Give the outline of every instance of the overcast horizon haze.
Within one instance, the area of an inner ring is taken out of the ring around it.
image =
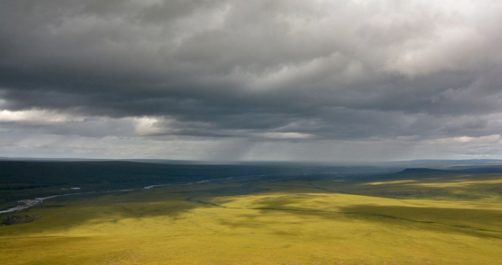
[[[32,0],[0,1],[0,157],[60,158],[155,159],[222,161],[291,161],[344,162],[387,161],[423,159],[502,159],[502,54],[499,47],[502,42],[502,2],[486,0],[472,1],[463,0],[427,1],[412,0],[292,1],[172,0],[122,1]]]

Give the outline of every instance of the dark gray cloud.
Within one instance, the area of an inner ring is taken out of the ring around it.
[[[310,155],[341,147],[349,155],[351,143],[363,141],[367,144],[353,144],[353,157],[360,157],[361,150],[372,149],[366,159],[377,158],[383,144],[394,144],[387,151],[397,157],[408,151],[410,158],[436,154],[423,146],[438,144],[476,143],[477,139],[493,141],[502,129],[502,60],[498,45],[502,39],[502,3],[487,0],[477,1],[338,1],[203,1],[94,1],[58,0],[36,1],[0,1],[0,111],[0,134],[4,137],[20,140],[12,135],[21,133],[26,138],[46,135],[67,141],[81,137],[103,141],[107,137],[117,137],[146,146],[163,144],[164,148],[179,146],[180,153],[146,152],[140,156],[158,155],[202,158],[197,153],[203,149],[218,158],[226,158],[223,153],[232,153],[232,157],[254,159],[269,149],[291,150],[299,155],[274,154],[273,158],[299,159],[302,147]],[[469,152],[456,149],[450,152],[436,152],[446,156],[459,156]],[[14,147],[1,147],[1,154],[20,151]],[[121,156],[120,152],[110,151],[109,156]],[[98,146],[87,155],[99,153]],[[55,115],[63,115],[60,120],[50,119]],[[118,143],[112,141],[107,149]],[[70,149],[68,144],[61,152]],[[491,155],[501,155],[491,150]]]

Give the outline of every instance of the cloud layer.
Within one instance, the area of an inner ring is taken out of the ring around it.
[[[399,1],[395,0],[311,1],[214,1],[210,0],[190,1],[86,1],[68,0],[28,1],[20,0],[0,2],[0,136],[0,155],[155,157],[194,159],[368,160],[385,159],[484,157],[501,157],[499,135],[502,129],[502,60],[499,45],[502,39],[502,4],[497,1]]]

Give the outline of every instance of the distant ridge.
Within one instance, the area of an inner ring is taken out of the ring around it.
[[[446,169],[421,168],[406,168],[400,171],[393,173],[388,174],[387,177],[403,177],[414,176],[412,177],[421,176],[428,177],[437,175],[442,174],[442,175],[461,174],[491,173],[502,173],[502,165],[496,165],[492,166],[479,166],[453,167]]]

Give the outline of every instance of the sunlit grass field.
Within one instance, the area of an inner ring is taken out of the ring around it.
[[[35,265],[82,264],[418,264],[501,264],[502,258],[502,176],[494,175],[452,177],[446,180],[430,178],[426,180],[411,179],[389,181],[345,182],[326,180],[313,181],[261,182],[252,184],[250,191],[238,193],[224,192],[242,189],[243,184],[233,183],[178,185],[119,194],[65,198],[48,201],[41,207],[29,209],[25,213],[36,217],[34,222],[0,227],[0,264],[31,264]]]

